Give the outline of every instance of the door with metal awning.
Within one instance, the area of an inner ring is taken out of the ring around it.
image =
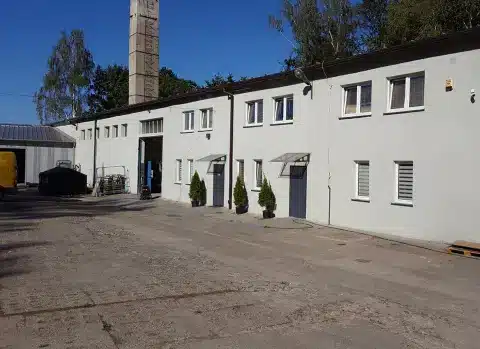
[[[206,172],[213,175],[213,196],[212,200],[213,206],[218,207],[224,207],[225,189],[225,175],[224,171],[226,159],[226,154],[212,154],[198,160],[197,161],[202,162],[206,162],[210,163]]]
[[[280,173],[280,177],[289,177],[289,216],[299,218],[306,218],[307,206],[307,167],[310,160],[310,153],[285,153],[280,156],[270,161],[272,162],[283,163],[282,168]]]

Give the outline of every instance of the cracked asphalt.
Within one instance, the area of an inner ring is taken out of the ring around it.
[[[196,209],[159,199],[147,202],[139,201],[134,196],[120,196],[98,199],[47,199],[26,193],[0,203],[0,348],[344,348],[364,349],[381,348],[477,348],[480,337],[480,261],[431,251],[364,235],[286,219],[264,221],[248,215],[239,217],[224,210],[209,207]]]

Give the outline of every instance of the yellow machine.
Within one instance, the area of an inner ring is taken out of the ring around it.
[[[17,166],[16,157],[13,152],[0,152],[0,198],[2,198],[6,192],[15,191],[17,187]]]

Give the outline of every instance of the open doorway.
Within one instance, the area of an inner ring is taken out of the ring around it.
[[[161,193],[162,189],[162,173],[163,151],[163,136],[158,137],[149,137],[140,139],[139,148],[139,188],[144,185],[148,185],[152,193]]]
[[[17,183],[24,184],[26,180],[26,151],[25,149],[17,148],[0,148],[0,152],[12,152],[14,153],[16,157],[17,167]]]

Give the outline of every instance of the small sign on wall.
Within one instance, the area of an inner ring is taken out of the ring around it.
[[[447,92],[454,90],[453,89],[453,79],[447,79],[445,83],[445,88]]]

